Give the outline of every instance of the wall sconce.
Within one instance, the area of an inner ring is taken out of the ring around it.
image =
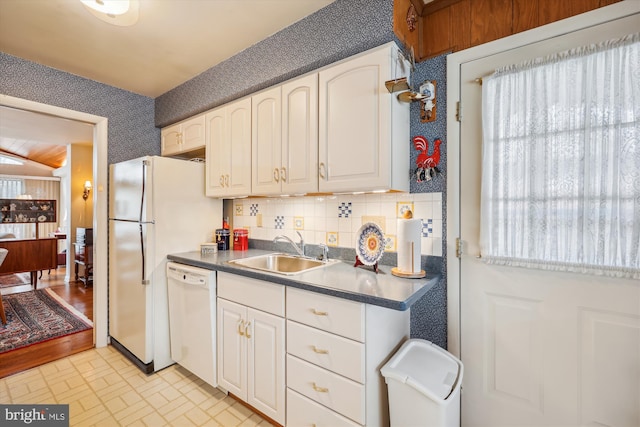
[[[85,202],[88,198],[92,187],[91,181],[87,180],[84,185],[84,189],[82,197]]]

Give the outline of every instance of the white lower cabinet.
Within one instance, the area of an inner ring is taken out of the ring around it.
[[[398,311],[375,306],[223,272],[218,272],[217,284],[218,348],[218,382],[220,386],[278,423],[289,427],[308,426],[322,427],[389,426],[387,387],[379,370],[409,336],[409,311]]]
[[[358,427],[359,425],[322,405],[288,388],[287,391],[287,426],[302,426],[331,427]]]
[[[379,370],[409,336],[409,311],[398,311],[288,287],[286,291],[287,343],[287,426],[389,426],[387,389]]]
[[[283,286],[235,275],[219,272],[217,309],[218,321],[218,366],[219,386],[233,394],[278,423],[285,425],[285,332],[284,307],[284,290]]]

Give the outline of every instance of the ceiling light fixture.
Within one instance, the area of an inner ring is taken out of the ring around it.
[[[90,13],[99,19],[110,24],[118,26],[130,26],[138,22],[139,0],[80,0],[83,5]]]
[[[110,15],[121,15],[127,12],[130,7],[129,0],[80,0],[83,4],[92,9],[105,14]]]

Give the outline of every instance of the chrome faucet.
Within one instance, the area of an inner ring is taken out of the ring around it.
[[[318,245],[321,250],[322,248],[322,253],[321,258],[322,256],[322,261],[327,262],[329,259],[329,254],[328,256],[329,250],[329,249],[327,245],[323,243],[321,243]]]
[[[305,258],[305,244],[302,235],[297,230],[296,232],[300,238],[300,242],[297,244],[291,239],[287,235],[282,235],[276,236],[273,240],[274,243],[279,242],[286,242],[290,244],[295,250],[298,255]]]

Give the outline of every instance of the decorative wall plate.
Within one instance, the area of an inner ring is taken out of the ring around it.
[[[364,224],[358,231],[356,237],[356,245],[355,247],[357,256],[361,263],[368,266],[371,266],[375,264],[380,260],[384,253],[385,241],[382,229],[377,224],[369,222]]]

